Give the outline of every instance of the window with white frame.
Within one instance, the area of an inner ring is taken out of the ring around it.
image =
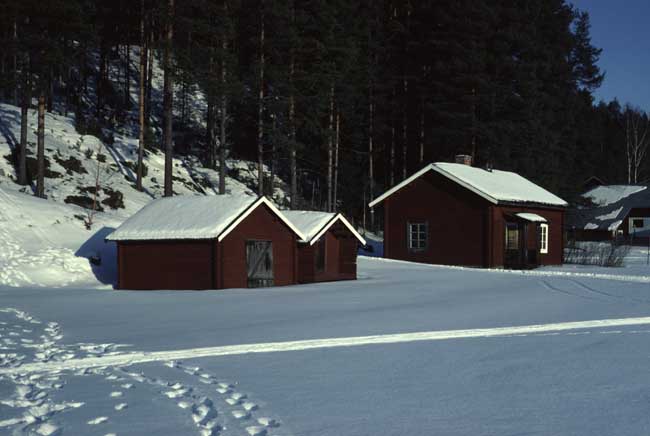
[[[548,252],[548,224],[542,223],[539,226],[539,242],[538,244],[540,253],[545,254],[549,253]]]
[[[428,225],[425,221],[425,223],[408,223],[407,227],[408,247],[410,251],[422,251],[426,250],[427,246],[428,236]]]

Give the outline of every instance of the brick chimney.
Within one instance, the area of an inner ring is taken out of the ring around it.
[[[467,166],[472,166],[472,155],[460,154],[455,156],[455,163],[460,164],[469,165]]]

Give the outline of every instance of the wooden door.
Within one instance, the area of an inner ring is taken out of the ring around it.
[[[273,249],[271,241],[246,241],[247,278],[248,288],[268,287],[274,285],[273,260]]]

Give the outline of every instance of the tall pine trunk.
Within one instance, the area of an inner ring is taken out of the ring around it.
[[[173,109],[173,94],[172,63],[171,54],[173,34],[173,20],[174,0],[168,0],[167,21],[164,54],[164,86],[163,104],[164,114],[164,139],[165,161],[164,188],[164,196],[168,197],[173,195],[172,178],[173,164],[172,166],[173,144],[172,131]]]
[[[147,78],[146,85],[145,108],[145,127],[148,129],[150,125],[152,106],[152,85],[153,75],[154,53],[154,37],[153,30],[149,28],[149,43],[148,48],[149,54],[147,62]],[[151,24],[149,27],[153,27]]]
[[[44,179],[45,166],[44,157],[44,143],[45,121],[45,113],[46,97],[44,91],[41,89],[38,100],[38,118],[37,141],[37,174],[36,197],[45,198]]]
[[[407,174],[408,170],[407,153],[408,145],[408,106],[407,102],[408,96],[408,81],[405,77],[403,80],[404,104],[403,110],[402,127],[402,180],[406,179]]]
[[[131,48],[129,43],[127,43],[125,49],[126,49],[125,58],[125,73],[124,96],[124,106],[125,110],[128,110],[130,106],[130,48]]]
[[[145,29],[145,0],[141,0],[140,40],[140,60],[139,83],[139,143],[138,152],[137,175],[136,186],[139,191],[143,190],[142,182],[143,176],[144,136],[145,138],[145,95],[146,69],[147,49]]]
[[[333,205],[333,211],[338,211],[338,186],[339,164],[339,155],[340,133],[340,114],[337,110],[336,119],[336,126],[334,148],[334,172]]]
[[[295,93],[294,86],[295,64],[295,55],[294,38],[290,51],[289,80],[289,127],[290,131],[289,144],[290,185],[290,209],[297,209],[297,162],[296,139],[295,110]],[[292,31],[295,31],[295,1],[291,0],[291,21]]]
[[[368,170],[369,198],[374,200],[374,95],[373,84],[371,80],[369,88],[369,122],[368,145]],[[370,212],[370,225],[371,231],[374,231],[374,208]],[[366,207],[364,203],[364,212]]]
[[[104,101],[104,91],[105,77],[107,73],[106,70],[107,59],[108,53],[107,55],[108,48],[103,37],[100,43],[100,52],[99,69],[97,78],[96,83],[96,117],[100,120],[102,112],[102,108]]]
[[[18,42],[17,21],[15,16],[13,22],[12,37],[14,46],[13,49],[12,65],[13,69],[13,101],[15,106],[19,106],[18,81],[18,50],[17,46]]]
[[[334,83],[332,82],[330,86],[329,105],[329,116],[328,137],[327,160],[327,211],[330,212],[333,210],[333,162],[334,122]]]
[[[47,77],[48,77],[47,85],[47,89],[46,108],[48,112],[53,112],[54,94],[54,83],[55,79],[54,74],[54,68],[50,67]]]
[[[260,196],[264,195],[263,157],[263,137],[264,129],[263,120],[264,98],[264,84],[265,62],[264,46],[265,44],[265,16],[264,9],[265,7],[264,0],[261,0],[260,18],[259,59],[259,88],[258,111],[258,135],[257,139],[258,157],[258,193]]]
[[[228,48],[228,44],[225,33],[222,42],[221,79],[222,88],[220,117],[221,121],[220,128],[219,173],[219,193],[222,195],[226,193],[226,179],[227,171],[226,162],[227,140],[227,93],[226,89],[227,77],[227,68],[225,56]],[[224,14],[227,13],[227,5],[224,0]]]
[[[421,104],[420,124],[419,147],[419,161],[421,167],[424,162],[424,152],[425,130],[425,120],[424,101]]]
[[[208,150],[208,167],[216,170],[216,101],[216,97],[209,91],[207,101],[206,138]]]
[[[28,185],[27,165],[26,167],[27,145],[28,121],[28,112],[31,101],[31,83],[29,69],[29,56],[26,56],[26,61],[22,71],[23,78],[21,112],[21,121],[20,148],[18,158],[18,183],[21,185]]]

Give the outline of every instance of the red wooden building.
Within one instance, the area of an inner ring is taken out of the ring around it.
[[[455,163],[433,163],[425,167],[371,202],[369,207],[384,206],[384,256],[388,258],[435,264],[458,265],[481,267],[530,268],[542,265],[561,264],[563,257],[563,231],[566,202],[516,173],[472,167],[468,158],[461,155]]]
[[[153,201],[127,220],[106,239],[117,243],[118,280],[117,289],[212,289],[242,287],[256,287],[294,284],[298,282],[298,242],[304,239],[302,234],[270,201],[263,197],[221,195],[217,196],[184,196],[164,198]]]
[[[284,214],[305,237],[298,245],[298,282],[305,283],[344,280],[356,280],[357,271],[356,258],[359,244],[365,245],[365,240],[341,214],[306,211],[285,211]]]

